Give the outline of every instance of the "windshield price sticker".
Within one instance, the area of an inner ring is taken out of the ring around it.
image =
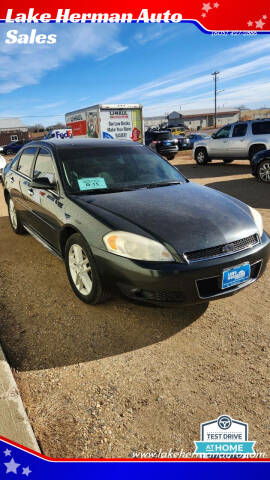
[[[78,184],[81,191],[86,190],[91,190],[98,189],[107,188],[107,185],[104,178],[100,177],[90,177],[92,178],[88,178],[78,179]]]

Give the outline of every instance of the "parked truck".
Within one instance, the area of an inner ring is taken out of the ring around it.
[[[136,142],[143,143],[143,129],[142,104],[99,104],[92,106],[66,113],[65,117],[67,127],[72,129],[72,136],[80,138],[101,138],[105,139],[132,140]]]

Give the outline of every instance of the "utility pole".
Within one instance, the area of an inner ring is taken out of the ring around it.
[[[215,106],[214,122],[214,126],[216,129],[217,112],[217,75],[221,72],[215,71],[212,74],[212,75],[214,78],[214,90]]]

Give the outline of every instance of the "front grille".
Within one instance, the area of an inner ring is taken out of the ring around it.
[[[183,294],[181,292],[177,291],[171,291],[173,292],[167,291],[153,291],[141,290],[139,295],[137,296],[144,299],[159,302],[165,303],[168,302],[183,302],[184,298]]]
[[[259,238],[257,233],[246,238],[229,243],[218,246],[185,253],[185,257],[188,262],[194,262],[227,255],[250,248],[254,246],[259,243]]]
[[[210,298],[222,294],[226,294],[226,292],[232,291],[239,288],[244,287],[248,283],[250,283],[255,280],[258,276],[260,272],[262,262],[260,261],[251,266],[250,278],[247,282],[223,289],[221,287],[221,276],[213,277],[200,280],[196,280],[198,291],[200,298]]]

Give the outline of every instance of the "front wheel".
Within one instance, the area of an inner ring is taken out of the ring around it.
[[[15,208],[15,206],[13,201],[10,197],[8,201],[8,209],[9,219],[11,226],[13,230],[16,234],[23,234],[25,231]]]
[[[263,160],[259,165],[257,168],[256,175],[257,179],[265,183],[270,183],[270,160]]]
[[[198,148],[195,153],[195,159],[198,165],[206,165],[208,163],[209,159],[206,151],[205,148]]]
[[[105,293],[99,273],[90,249],[87,243],[79,233],[71,235],[67,241],[65,249],[65,261],[67,273],[72,289],[78,298],[84,302],[90,304],[98,304],[105,300]]]

